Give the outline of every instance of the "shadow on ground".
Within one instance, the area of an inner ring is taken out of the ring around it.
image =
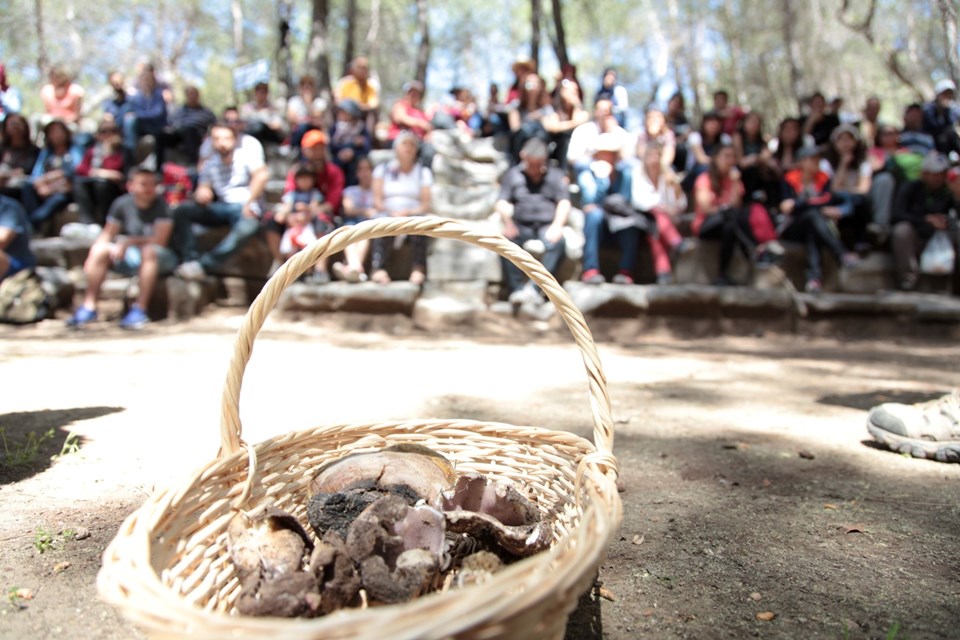
[[[0,415],[0,433],[3,449],[0,455],[0,484],[14,483],[29,477],[48,468],[56,455],[76,451],[84,446],[86,439],[73,434],[68,427],[74,423],[126,410],[122,407],[81,407],[79,408],[8,413]]]

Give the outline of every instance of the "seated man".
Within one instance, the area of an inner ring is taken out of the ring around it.
[[[922,161],[920,179],[906,183],[900,188],[892,214],[893,227],[891,243],[899,285],[902,290],[911,290],[916,287],[919,273],[918,257],[935,231],[947,231],[951,222],[948,213],[957,205],[947,183],[948,160],[937,152],[932,152]],[[954,234],[950,234],[955,246],[956,242]]]
[[[593,178],[595,187],[581,199],[585,219],[584,224],[583,281],[589,284],[600,284],[606,281],[600,270],[600,249],[605,240],[615,240],[621,250],[618,272],[612,282],[619,284],[634,284],[633,275],[641,234],[649,229],[648,220],[641,212],[632,209],[632,165],[620,160],[622,140],[618,134],[604,133],[599,137],[593,159],[588,169]],[[613,206],[605,206],[604,200],[609,196],[620,195],[607,202]]]
[[[132,103],[127,89],[124,75],[118,71],[111,71],[108,75],[108,83],[112,92],[111,96],[104,100],[101,107],[105,118],[110,118],[118,127],[122,128],[128,114],[132,113]]]
[[[177,269],[177,274],[186,279],[203,279],[207,272],[214,271],[241,249],[259,230],[262,207],[261,199],[268,179],[268,171],[262,157],[238,146],[235,130],[225,123],[217,123],[210,132],[214,152],[201,169],[193,201],[188,201],[174,211],[175,226],[174,233],[176,250],[184,261]],[[192,228],[194,223],[210,226],[231,226],[230,232],[212,249],[200,257]]]
[[[164,135],[166,141],[173,147],[178,147],[183,153],[188,164],[194,165],[198,164],[200,147],[209,129],[216,121],[216,117],[211,110],[201,103],[199,89],[193,85],[188,85],[184,90],[185,103],[173,115]]]
[[[330,161],[327,149],[328,137],[322,130],[311,130],[305,134],[301,143],[304,162],[315,170],[315,187],[322,195],[324,200],[317,212],[317,217],[325,224],[332,228],[334,219],[339,213],[344,186],[344,175],[337,165]],[[266,224],[266,240],[273,259],[271,274],[284,262],[279,248],[285,226],[270,218]],[[284,195],[293,192],[297,186],[295,178],[298,166],[294,166],[287,174],[284,187]],[[317,273],[324,274],[325,270],[321,264]]]
[[[167,107],[163,89],[159,85],[153,65],[148,64],[143,67],[137,83],[137,92],[130,98],[132,117],[128,115],[123,124],[125,144],[130,151],[134,150],[142,137],[149,135],[153,137],[154,147],[153,151],[155,168],[160,169],[164,160],[164,148],[162,134],[167,124]],[[137,162],[142,162],[144,158],[137,158]]]
[[[539,139],[530,139],[523,146],[520,153],[521,162],[506,173],[501,183],[501,191],[495,208],[501,218],[505,237],[522,246],[532,249],[531,244],[541,244],[543,250],[540,259],[546,269],[555,275],[563,257],[565,246],[563,232],[571,206],[568,190],[561,171],[548,165],[549,152],[545,143]],[[506,283],[510,291],[509,300],[516,308],[525,303],[540,304],[542,300],[540,292],[518,268],[505,260],[504,269]]]
[[[923,129],[933,137],[938,151],[945,154],[953,152],[960,153],[960,142],[956,130],[956,126],[960,120],[960,109],[955,102],[956,85],[952,80],[947,79],[937,82],[935,89],[935,96],[933,100],[925,105],[923,109]]]
[[[369,131],[374,132],[376,124],[379,105],[379,91],[377,83],[370,78],[369,60],[364,57],[359,57],[351,61],[348,74],[339,80],[334,88],[334,96],[337,103],[347,100],[353,100],[360,106],[365,123]]]
[[[0,281],[22,270],[36,266],[37,262],[29,247],[31,226],[25,211],[18,201],[0,194]]]
[[[96,320],[96,308],[102,285],[110,268],[126,276],[139,275],[139,293],[136,301],[120,321],[120,327],[126,329],[140,329],[149,322],[145,311],[159,277],[171,273],[177,262],[175,254],[167,247],[173,226],[166,203],[158,196],[156,175],[146,168],[138,167],[132,171],[127,186],[128,193],[117,199],[110,208],[104,229],[91,248],[84,265],[87,286],[82,303],[67,322],[68,326],[78,328]]]
[[[222,114],[222,122],[234,131],[237,141],[237,147],[245,153],[258,158],[261,163],[265,162],[265,156],[262,144],[254,137],[245,133],[245,124],[241,118],[237,107],[232,105],[224,108]],[[208,134],[199,147],[198,170],[202,167],[205,162],[215,154],[212,137]]]
[[[269,87],[267,83],[261,82],[254,87],[253,99],[241,106],[240,115],[246,124],[246,132],[264,144],[280,144],[285,139],[286,135],[283,113],[273,102],[269,96]]]
[[[599,202],[597,191],[604,181],[604,178],[598,178],[591,170],[592,163],[601,135],[606,134],[608,142],[617,141],[620,149],[618,155],[623,158],[629,156],[630,136],[617,122],[613,116],[612,104],[609,100],[601,99],[595,103],[593,120],[580,125],[573,131],[567,153],[567,159],[574,172],[577,183],[581,191],[581,196],[585,202]]]

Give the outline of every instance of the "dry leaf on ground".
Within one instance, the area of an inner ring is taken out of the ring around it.
[[[756,619],[760,621],[772,621],[776,616],[775,612],[769,611],[760,612],[755,615]]]

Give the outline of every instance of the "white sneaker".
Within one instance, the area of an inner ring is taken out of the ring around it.
[[[539,258],[541,256],[546,252],[546,247],[544,242],[539,239],[532,239],[523,243],[522,248],[535,257]]]
[[[189,261],[181,264],[175,269],[175,274],[181,278],[187,280],[191,280],[195,281],[205,279],[206,273],[198,261]]]

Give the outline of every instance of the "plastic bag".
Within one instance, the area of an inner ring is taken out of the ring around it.
[[[926,274],[949,274],[953,272],[955,260],[955,252],[950,238],[945,231],[936,231],[928,242],[921,255],[920,262],[921,271]]]

